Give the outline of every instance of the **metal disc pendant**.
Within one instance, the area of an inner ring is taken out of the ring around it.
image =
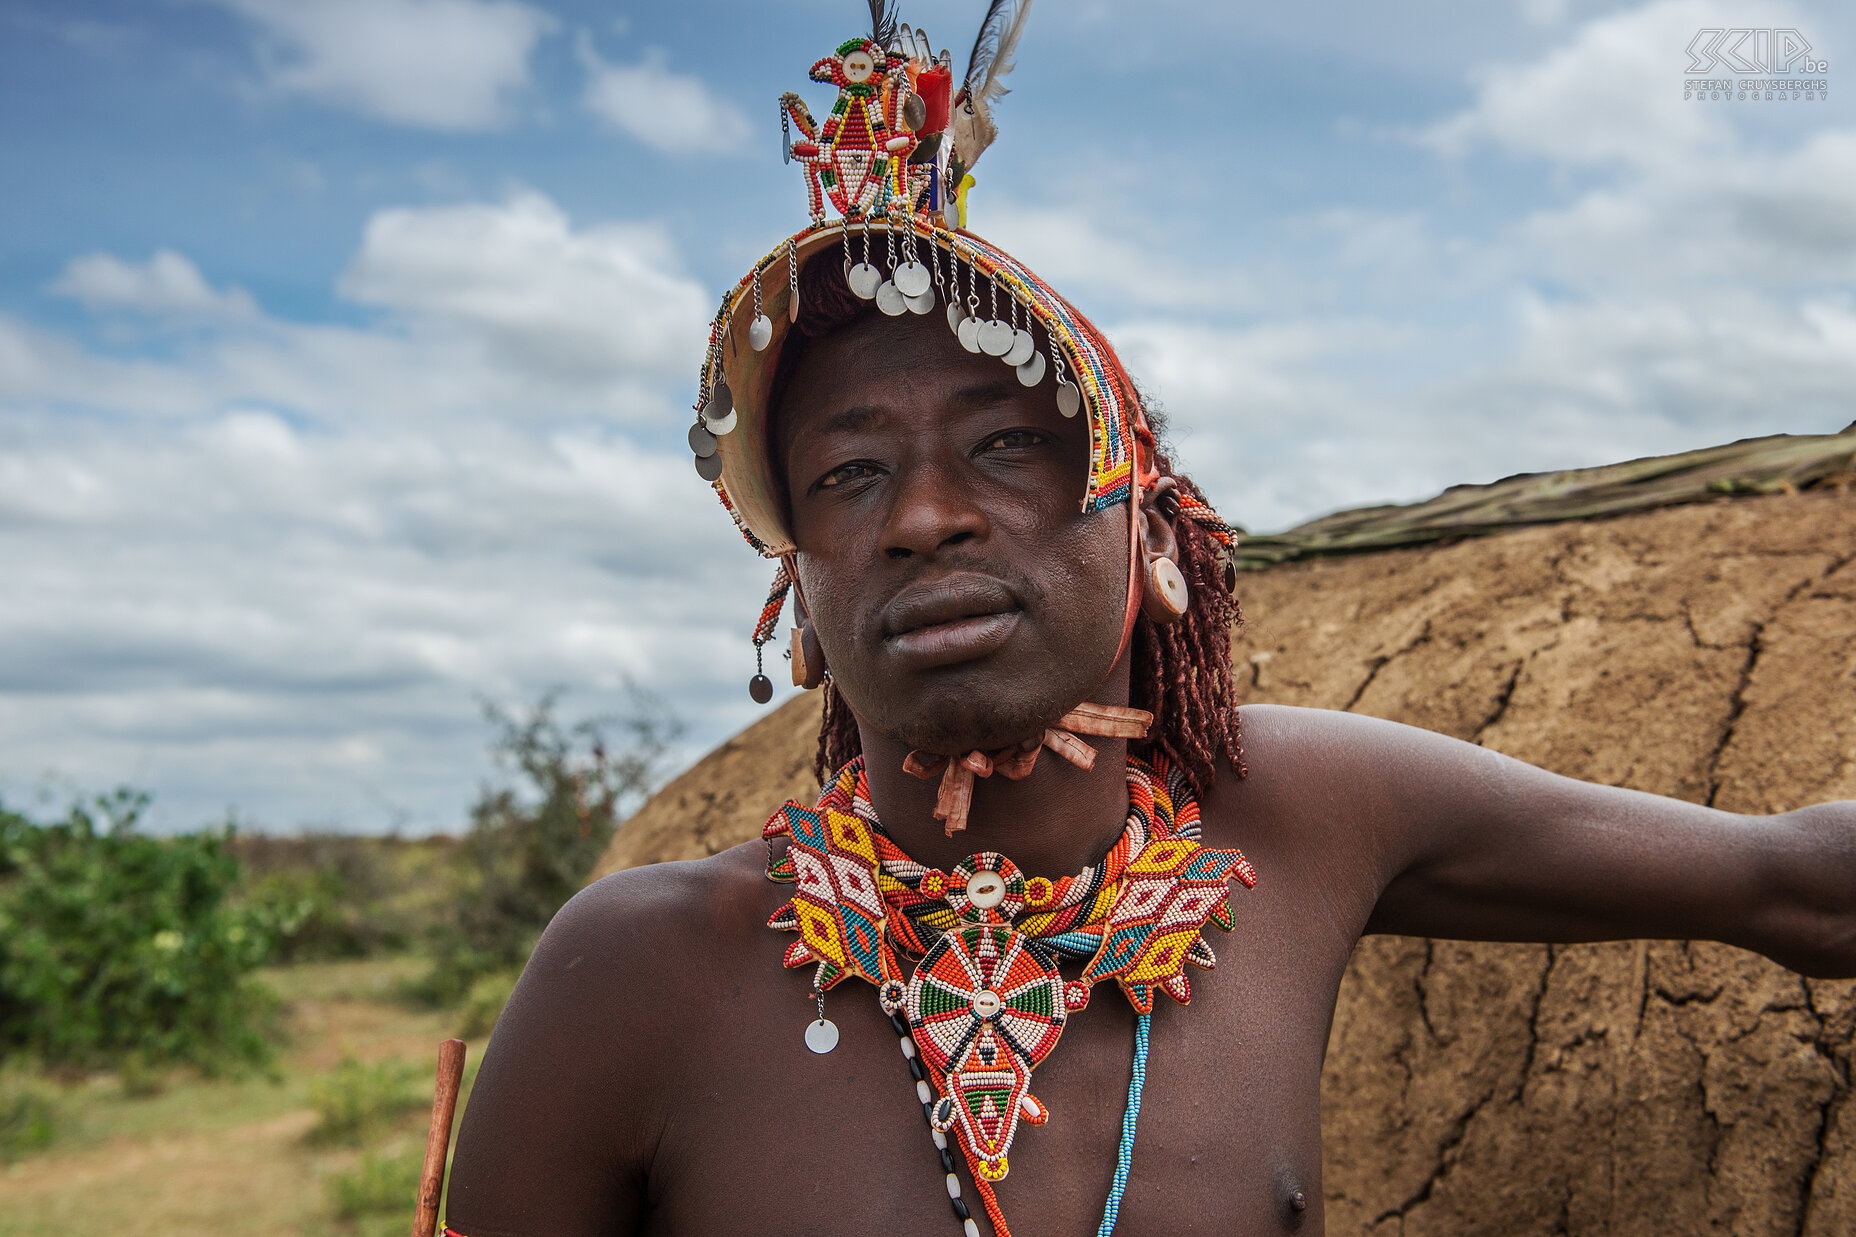
[[[1024,364],[1035,350],[1035,339],[1028,330],[1020,329],[1015,332],[1012,345],[1002,358],[1006,364],[1015,367]]]
[[[949,302],[946,311],[946,317],[949,329],[957,332],[961,323],[967,316],[965,308],[957,299]]]
[[[771,681],[763,674],[757,674],[750,679],[749,690],[750,697],[755,703],[764,704],[770,702],[773,692]]]
[[[903,263],[896,268],[893,277],[893,281],[906,297],[919,296],[928,290],[931,284],[931,274],[923,263],[911,260]]]
[[[1056,395],[1056,400],[1059,412],[1066,418],[1074,417],[1080,409],[1081,403],[1080,391],[1076,386],[1066,380],[1059,384]]]
[[[756,314],[749,327],[748,337],[751,348],[756,352],[765,350],[771,342],[772,334],[772,325],[770,319],[764,314]]]
[[[934,293],[931,288],[917,295],[905,295],[904,300],[909,311],[918,315],[925,315],[931,312],[935,305]]]
[[[897,316],[907,312],[905,297],[892,281],[885,280],[877,291],[875,299],[879,309],[888,316]]]
[[[881,273],[876,267],[868,263],[861,262],[852,266],[847,277],[847,281],[852,292],[862,299],[868,300],[874,298],[882,281]]]
[[[701,411],[705,419],[718,419],[729,414],[733,409],[732,392],[723,380],[718,379],[712,388],[709,400]]]
[[[977,318],[969,317],[962,319],[957,328],[956,333],[960,343],[966,350],[972,353],[978,353],[980,349],[978,338],[981,323]]]
[[[688,434],[688,441],[691,451],[699,458],[713,455],[717,449],[717,438],[705,425],[699,424],[691,427]]]
[[[1002,357],[1012,346],[1014,336],[1013,329],[1005,320],[993,319],[986,322],[979,328],[978,339],[981,351],[990,356]]]
[[[698,474],[704,481],[713,482],[720,477],[722,470],[722,460],[718,453],[707,456],[700,456],[695,458],[695,467]]]
[[[1042,352],[1034,352],[1029,359],[1017,367],[1016,371],[1019,382],[1028,387],[1035,387],[1040,383],[1047,369],[1047,363]]]
[[[804,1035],[806,1045],[813,1053],[821,1055],[829,1053],[837,1046],[839,1039],[839,1031],[833,1022],[827,1019],[821,1018],[808,1025]]]
[[[731,409],[727,414],[719,417],[704,416],[704,424],[711,433],[718,437],[728,435],[735,427],[738,420],[738,413]]]

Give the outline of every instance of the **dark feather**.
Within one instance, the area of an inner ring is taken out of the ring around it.
[[[898,28],[898,0],[868,0],[872,22],[872,39],[880,48],[889,49],[897,36]]]
[[[991,0],[970,54],[963,84],[970,87],[986,73],[997,53],[999,41],[1011,18],[1014,0]]]

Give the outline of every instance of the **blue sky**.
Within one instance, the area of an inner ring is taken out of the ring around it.
[[[159,827],[192,827],[233,811],[255,827],[454,829],[484,772],[479,698],[516,704],[565,683],[570,714],[614,707],[628,678],[661,695],[688,724],[691,755],[750,720],[748,630],[767,577],[692,472],[682,443],[704,323],[723,287],[803,219],[803,188],[779,159],[776,96],[789,87],[825,103],[804,68],[861,24],[863,6],[842,0],[654,5],[457,0],[6,0],[0,12],[0,555],[0,797],[22,804],[127,782],[154,790]],[[1178,454],[1230,518],[1266,530],[1357,503],[1423,498],[1448,484],[1696,447],[1756,433],[1835,431],[1856,418],[1856,130],[1841,60],[1854,20],[1845,6],[1666,0],[1656,3],[1061,4],[1040,0],[972,198],[971,225],[1017,252],[1098,320],[1169,413]],[[1686,48],[1702,27],[1793,27],[1829,65],[1827,99],[1683,101]],[[962,61],[982,4],[903,7]]]

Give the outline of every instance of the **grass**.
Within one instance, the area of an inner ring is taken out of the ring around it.
[[[86,1078],[58,1084],[0,1071],[0,1123],[7,1120],[9,1096],[23,1096],[15,1149],[0,1153],[0,1237],[113,1237],[131,1231],[139,1237],[365,1237],[409,1228],[438,1043],[458,1030],[459,1013],[417,1008],[398,999],[399,988],[425,968],[420,958],[297,964],[262,976],[284,1001],[286,1041],[271,1071],[210,1080],[190,1071]],[[468,1065],[473,1070],[483,1045],[477,1038]]]

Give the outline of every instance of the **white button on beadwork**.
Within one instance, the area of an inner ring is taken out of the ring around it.
[[[989,1018],[998,1013],[1002,1004],[1001,999],[997,993],[990,989],[982,989],[974,994],[972,1001],[972,1008],[977,1015],[983,1018]]]
[[[984,870],[972,874],[967,883],[967,895],[971,905],[983,910],[989,910],[1001,904],[1005,898],[1005,882],[996,871]]]

